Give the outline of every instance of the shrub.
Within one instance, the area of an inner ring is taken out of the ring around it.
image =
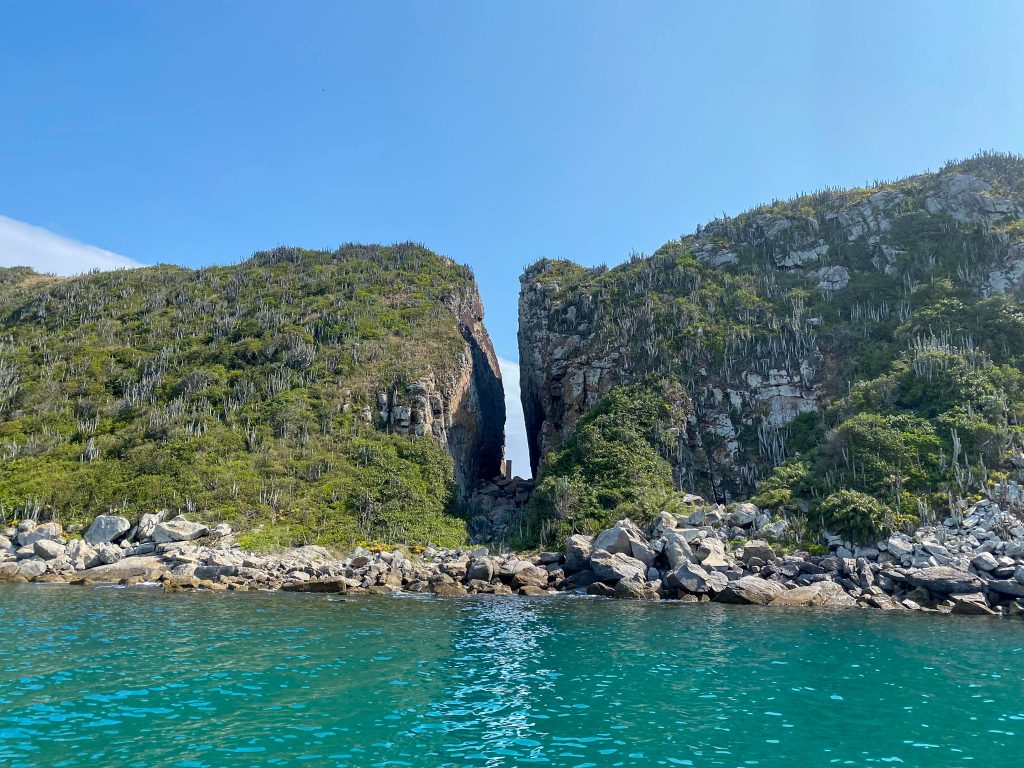
[[[876,499],[858,491],[844,489],[830,495],[822,501],[818,508],[824,526],[828,531],[854,543],[866,543],[875,541],[886,532],[892,529],[892,514],[888,507]]]

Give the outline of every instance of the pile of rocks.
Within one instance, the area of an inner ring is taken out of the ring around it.
[[[471,515],[470,530],[473,542],[478,543],[507,540],[516,533],[515,527],[522,516],[522,510],[531,498],[535,481],[518,477],[511,478],[497,477],[479,486],[468,502]]]
[[[889,610],[932,610],[964,614],[1024,614],[1024,524],[989,501],[981,501],[943,524],[919,529],[914,535],[896,534],[871,546],[855,546],[837,537],[829,537],[830,555],[814,555],[804,552],[779,555],[768,541],[744,537],[750,528],[781,536],[785,527],[761,520],[762,513],[751,505],[739,505],[730,510],[698,504],[694,511],[680,518],[663,512],[647,532],[625,519],[594,537],[571,536],[566,555],[567,577],[561,588],[584,588],[591,594],[625,597],[670,598],[770,605],[859,605]]]
[[[166,513],[143,514],[138,524],[132,525],[127,518],[114,515],[99,515],[81,537],[67,537],[60,524],[53,522],[38,524],[32,520],[24,520],[15,527],[4,530],[0,536],[0,581],[67,580],[79,572],[87,571],[96,575],[98,580],[108,580],[103,574],[121,574],[138,568],[139,558],[155,554],[159,548],[178,542],[186,542],[209,536],[220,538],[230,537],[231,527],[222,524],[211,530],[208,526],[188,520],[181,515],[165,520]],[[121,568],[114,568],[117,563],[132,561]]]
[[[785,530],[752,505],[737,505],[727,509],[690,496],[686,514],[663,513],[645,530],[626,518],[595,536],[572,535],[564,552],[543,552],[532,556],[490,553],[487,549],[428,549],[415,558],[398,551],[373,553],[360,548],[340,559],[321,547],[309,545],[266,557],[239,550],[227,525],[210,528],[179,516],[165,521],[161,515],[145,515],[135,527],[124,518],[106,515],[97,518],[81,538],[65,539],[59,525],[24,522],[0,536],[0,581],[163,583],[164,589],[250,589],[342,593],[428,592],[448,597],[475,593],[540,595],[559,590],[625,599],[707,601],[778,606],[862,606],[890,610],[925,610],[976,615],[1024,615],[1024,526],[1018,518],[983,500],[940,525],[921,528],[912,536],[896,534],[867,548],[830,537],[831,553],[822,556],[804,552],[782,553],[761,534],[781,535]]]

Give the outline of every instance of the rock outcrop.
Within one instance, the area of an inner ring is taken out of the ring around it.
[[[454,316],[465,343],[454,363],[440,372],[432,371],[425,377],[404,387],[395,386],[377,394],[380,419],[396,433],[420,436],[428,435],[443,445],[453,457],[460,498],[467,503],[479,483],[500,473],[504,450],[505,401],[497,357],[483,323],[484,310],[477,288],[474,284],[461,293],[448,297],[444,303]]]
[[[824,192],[715,221],[645,257],[637,257],[613,269],[580,267],[567,262],[542,260],[525,269],[519,301],[521,389],[532,464],[536,477],[549,453],[562,445],[580,420],[614,388],[655,375],[679,382],[694,401],[686,427],[663,453],[672,461],[677,486],[725,502],[748,498],[771,469],[791,454],[792,422],[803,414],[816,413],[848,389],[851,361],[865,336],[900,325],[925,306],[915,304],[913,288],[942,273],[979,296],[1019,291],[1024,280],[1024,194],[1019,186],[1020,158],[982,156],[943,170],[863,190]],[[935,253],[940,246],[960,264],[937,265]]]

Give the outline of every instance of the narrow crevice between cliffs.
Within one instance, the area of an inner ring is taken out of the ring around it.
[[[506,416],[503,387],[497,357],[483,323],[483,307],[478,295],[474,294],[458,308],[460,330],[469,348],[469,366],[467,386],[453,409],[451,425],[448,431],[448,447],[455,464],[455,473],[459,496],[462,501],[468,500],[481,482],[489,480],[500,475],[504,449],[504,429]]]

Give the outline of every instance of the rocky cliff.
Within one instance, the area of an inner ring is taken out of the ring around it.
[[[333,252],[278,248],[233,266],[191,270],[169,266],[59,278],[17,268],[0,272],[0,516],[56,517],[68,523],[114,509],[130,516],[159,507],[229,520],[261,547],[313,541],[344,544],[361,541],[460,543],[467,538],[465,513],[459,509],[478,481],[498,474],[503,450],[504,403],[498,365],[483,323],[483,310],[471,271],[415,244],[388,247],[350,245]]]
[[[671,466],[674,488],[694,491],[723,503],[754,495],[776,467],[800,457],[809,461],[809,473],[821,475],[812,497],[846,487],[865,490],[903,514],[936,501],[930,495],[979,489],[994,469],[1015,469],[1017,392],[1013,389],[1023,353],[1020,294],[1024,273],[1024,160],[1009,155],[985,154],[929,173],[857,190],[828,190],[715,221],[645,257],[636,257],[612,270],[544,260],[529,267],[521,278],[520,333],[521,385],[532,463],[541,476],[587,416],[619,386],[655,379],[675,382],[688,394],[686,421],[658,451]],[[585,461],[575,470],[561,456],[561,479],[586,476]],[[889,421],[873,437],[862,422],[869,413]],[[921,393],[945,378],[941,398],[926,402]],[[966,433],[974,434],[969,451],[960,447]],[[981,389],[992,402],[977,401]]]

